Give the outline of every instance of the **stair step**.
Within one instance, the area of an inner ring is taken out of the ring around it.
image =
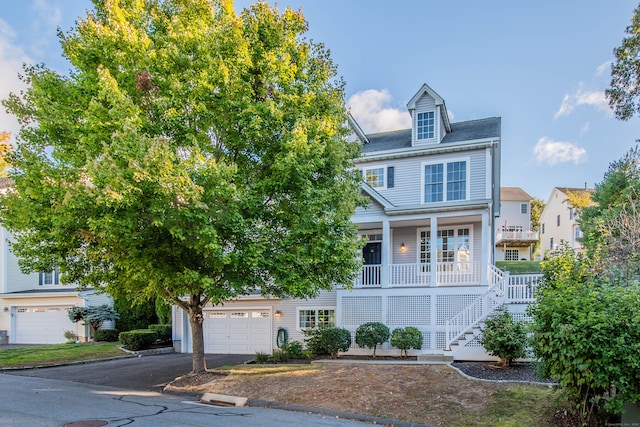
[[[423,354],[417,356],[417,361],[434,362],[452,362],[453,360],[453,356],[446,355],[442,354]]]

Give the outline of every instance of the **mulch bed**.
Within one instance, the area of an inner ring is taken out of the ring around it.
[[[451,365],[467,375],[475,378],[489,380],[514,381],[553,383],[555,381],[548,379],[542,379],[537,375],[536,366],[531,363],[512,363],[511,367],[505,368],[500,366],[494,362],[455,362]]]

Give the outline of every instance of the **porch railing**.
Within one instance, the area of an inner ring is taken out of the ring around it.
[[[543,274],[518,274],[509,276],[509,284],[507,288],[507,302],[514,303],[531,303],[535,302],[535,292],[538,286],[538,282],[541,278]]]
[[[430,286],[449,286],[472,285],[480,285],[482,281],[481,273],[483,265],[479,262],[447,262],[436,264],[436,270],[435,283],[433,283],[430,264],[414,263],[395,264],[389,265],[388,283],[382,283],[382,265],[364,265],[361,273],[355,278],[354,287],[359,288],[375,287]]]
[[[534,241],[538,240],[538,233],[535,231],[499,231],[496,235],[496,241],[498,242],[502,240],[517,241]]]

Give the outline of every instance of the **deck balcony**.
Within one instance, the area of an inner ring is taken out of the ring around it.
[[[538,232],[534,231],[512,230],[501,230],[496,233],[496,246],[519,247],[517,246],[525,247],[529,246],[538,241]]]

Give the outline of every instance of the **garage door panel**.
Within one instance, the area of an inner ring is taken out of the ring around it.
[[[224,353],[253,354],[257,351],[271,353],[271,319],[269,310],[231,310],[229,311],[213,311],[204,316],[205,342],[205,353]]]
[[[41,307],[19,307],[16,309],[15,324],[15,336],[14,343],[25,344],[48,344],[63,343],[67,340],[63,337],[66,330],[76,331],[76,325],[68,319],[67,309],[71,306],[62,306],[50,307],[45,306]]]

